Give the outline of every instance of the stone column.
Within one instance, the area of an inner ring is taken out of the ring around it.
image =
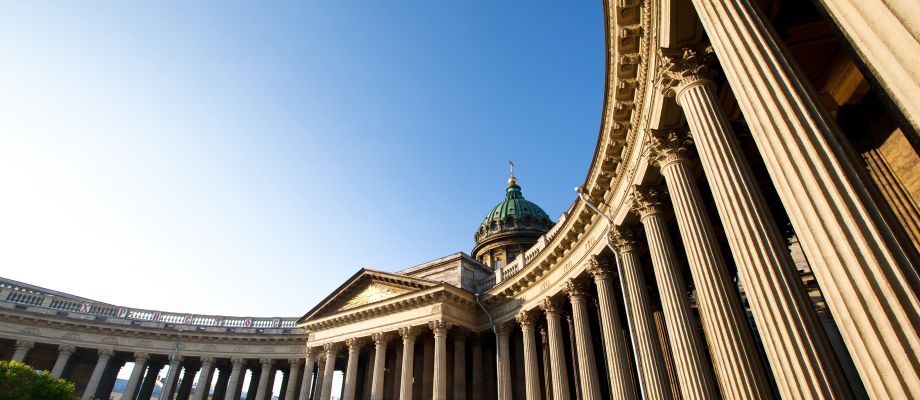
[[[387,343],[392,339],[392,334],[383,332],[379,332],[372,335],[371,337],[375,345],[375,351],[373,367],[373,373],[371,395],[371,400],[383,400],[384,396],[386,360]]]
[[[324,372],[323,384],[320,399],[323,400],[330,400],[332,393],[333,378],[337,357],[339,352],[342,347],[341,343],[329,343],[324,345],[325,356],[326,362]]]
[[[574,328],[574,323],[570,314],[565,317],[567,323],[569,342],[569,347],[574,378],[574,390],[576,399],[582,399],[582,393],[581,380],[579,379],[580,373],[580,366],[577,359],[578,357],[578,349],[576,349],[576,344]]]
[[[228,391],[228,386],[231,370],[225,366],[220,367],[215,367],[215,372],[217,379],[214,385],[213,393],[211,399],[217,400],[225,398],[226,394]]]
[[[524,373],[525,377],[524,384],[526,400],[542,400],[537,359],[538,355],[535,337],[535,325],[536,319],[532,313],[522,311],[516,317],[517,322],[519,323],[522,331],[524,352]],[[456,396],[454,398],[461,398]]]
[[[144,378],[141,382],[136,398],[142,400],[149,400],[151,397],[160,372],[164,365],[158,362],[148,362],[147,371]]]
[[[267,399],[271,391],[269,384],[272,380],[271,374],[273,365],[273,359],[267,358],[259,359],[261,367],[261,372],[259,376],[259,381],[256,398],[258,400],[263,400]],[[329,380],[330,392],[331,390],[331,372],[328,382]],[[322,399],[329,399],[328,395]]]
[[[305,355],[303,377],[300,387],[299,400],[309,400],[312,389],[313,390],[312,386],[313,380],[313,372],[316,358],[319,357],[315,354],[314,349],[307,347],[304,354]]]
[[[447,400],[448,377],[447,376],[447,334],[452,325],[444,321],[429,321],[429,326],[433,333],[434,337],[434,355],[433,400]]]
[[[548,337],[551,369],[552,395],[552,400],[566,400],[570,399],[565,354],[563,346],[562,325],[561,318],[562,308],[559,302],[548,297],[541,302],[541,308],[545,311],[548,328]]]
[[[472,393],[471,397],[475,399],[484,395],[483,390],[483,350],[481,340],[482,339],[480,334],[475,334],[473,338],[472,345]]]
[[[174,396],[177,382],[181,368],[181,363],[183,359],[183,355],[177,355],[171,359],[169,363],[169,369],[167,373],[166,381],[163,387],[161,397],[163,399],[171,400]],[[230,400],[234,399],[226,399]]]
[[[423,340],[422,347],[423,352],[422,357],[423,363],[421,373],[422,377],[421,386],[421,397],[425,399],[433,398],[433,383],[434,361],[434,343],[433,336],[430,340],[426,338]]]
[[[127,362],[126,360],[113,356],[103,374],[98,386],[95,396],[100,399],[108,399],[114,389],[115,382],[117,381],[117,375]]]
[[[655,332],[650,303],[646,289],[646,285],[637,252],[637,243],[634,232],[630,229],[620,227],[612,231],[611,240],[621,257],[622,278],[628,300],[626,309],[629,314],[632,325],[632,336],[638,359],[638,374],[644,397],[648,399],[671,399],[665,368]]]
[[[648,146],[648,156],[651,162],[659,167],[667,183],[691,272],[699,306],[701,320],[708,339],[716,375],[721,383],[722,393],[726,398],[770,398],[771,391],[758,356],[744,310],[738,297],[736,288],[723,259],[704,205],[687,159],[688,141],[682,133],[673,132],[652,132]],[[739,250],[734,246],[738,268],[750,275],[749,268],[765,270],[778,268],[752,259],[754,255],[748,252],[764,252],[763,243],[750,242],[749,248]],[[726,203],[726,199],[719,196],[723,184],[733,185],[722,178],[713,176],[710,182],[716,196],[716,203]],[[775,282],[759,281],[744,281],[744,287],[760,292],[768,292]],[[728,237],[739,234],[733,216],[724,220]],[[791,291],[797,277],[794,266],[784,286]],[[792,313],[796,310],[786,310],[783,301],[775,298],[779,313]],[[670,330],[672,326],[668,320],[669,337],[673,341],[679,334]],[[675,361],[680,357],[672,343]],[[762,323],[772,325],[776,322],[758,321],[758,327]],[[785,254],[786,250],[780,247],[773,250]],[[760,219],[760,225],[772,221]],[[756,314],[758,305],[751,302]],[[765,333],[769,334],[770,327],[765,325]],[[688,120],[699,117],[687,115]],[[781,280],[781,273],[773,280]],[[765,345],[769,338],[764,336]],[[782,293],[774,291],[774,296]],[[773,371],[780,373],[779,367]]]
[[[141,378],[145,370],[146,364],[145,366],[149,354],[141,352],[134,353],[134,366],[125,387],[123,391],[123,396],[127,399],[134,400],[136,396],[135,395]]]
[[[89,400],[94,397],[97,390],[103,374],[105,371],[111,357],[115,352],[111,349],[98,349],[98,359],[90,378],[84,391],[82,398],[84,400]]]
[[[414,359],[414,354],[415,340],[419,333],[418,328],[409,327],[399,328],[399,333],[403,340],[403,347],[402,366],[400,388],[400,400],[412,400],[413,363]]]
[[[679,267],[669,231],[662,215],[660,194],[657,188],[635,187],[631,197],[633,209],[639,214],[641,222],[644,227],[666,323],[677,379],[674,383],[679,384],[681,393],[685,399],[710,399],[718,397],[716,386],[705,360],[704,351],[693,322],[686,287]]]
[[[194,379],[200,367],[196,365],[188,365],[188,364],[183,367],[185,372],[181,382],[177,391],[176,400],[188,400],[194,381]]]
[[[257,395],[259,383],[262,382],[262,379],[268,379],[268,377],[261,374],[261,368],[249,368],[251,375],[250,383],[247,389],[247,400],[266,400],[264,399],[259,399]],[[242,387],[240,390],[242,391]]]
[[[663,359],[669,380],[673,399],[681,399],[683,398],[680,392],[679,383],[673,360],[672,354],[670,350],[671,347],[664,316],[663,311],[659,310],[654,310],[653,316],[661,350]]]
[[[605,397],[601,392],[600,386],[597,374],[597,368],[595,359],[588,312],[587,297],[585,285],[581,280],[569,279],[565,285],[565,291],[568,295],[572,306],[572,314],[574,326],[574,341],[577,349],[578,369],[578,378],[581,382],[582,392],[581,399],[599,399]]]
[[[54,365],[52,369],[51,374],[52,378],[59,379],[62,375],[65,368],[72,354],[76,351],[76,347],[72,345],[60,345],[58,349],[58,356]]]
[[[511,400],[512,393],[511,380],[511,366],[512,360],[510,344],[510,335],[514,325],[509,321],[503,322],[496,322],[496,333],[499,347],[496,356],[497,385],[499,390],[498,395],[498,400]]]
[[[587,272],[593,276],[597,288],[601,327],[610,388],[612,397],[618,399],[630,399],[637,398],[634,387],[625,339],[622,333],[622,326],[616,306],[617,302],[613,280],[614,272],[608,263],[597,256],[594,256],[589,260],[590,264],[587,268]]]
[[[544,384],[544,392],[548,400],[552,400],[552,385],[551,372],[550,368],[551,364],[549,353],[548,335],[546,326],[541,326],[540,331],[541,343],[543,351],[542,353]]]
[[[464,329],[456,328],[453,330],[454,348],[454,365],[453,370],[454,374],[453,393],[453,399],[458,400],[466,400],[467,396],[466,383],[466,348],[465,344],[467,333]]]
[[[324,350],[321,349],[317,351],[321,352],[320,353],[319,359],[317,367],[315,385],[314,392],[312,395],[313,400],[318,400],[321,396],[322,390],[324,385],[324,381],[326,360]]]
[[[305,360],[298,358],[294,359],[289,359],[290,368],[289,373],[287,377],[287,384],[284,396],[284,400],[296,400],[295,394],[297,387],[297,380],[299,376],[301,366]]]
[[[211,386],[212,374],[214,358],[212,357],[202,357],[201,362],[202,364],[201,371],[193,398],[193,400],[204,400],[208,397]]]
[[[345,376],[343,400],[354,400],[358,376],[357,369],[361,347],[364,345],[364,340],[357,338],[350,338],[345,341],[345,343],[348,349],[348,356]]]
[[[24,340],[16,340],[15,346],[15,350],[11,360],[22,363],[25,359],[28,353],[34,346],[34,341]]]
[[[839,129],[822,106],[797,67],[786,56],[787,52],[762,15],[758,7],[749,0],[692,0],[751,131],[760,153],[848,348],[871,398],[910,398],[920,394],[920,305],[917,290],[919,262],[915,251],[910,250],[890,227],[887,215],[873,199],[868,178]]]
[[[241,381],[242,371],[242,367],[245,361],[243,358],[235,357],[231,359],[232,367],[228,383],[227,384],[227,390],[224,397],[224,400],[235,400],[238,395],[239,387]]]
[[[886,92],[903,114],[914,130],[920,132],[920,103],[916,95],[920,90],[920,27],[917,16],[916,4],[909,1],[869,0],[820,0],[832,20],[839,26],[840,31]]]

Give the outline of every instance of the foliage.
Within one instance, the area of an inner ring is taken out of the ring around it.
[[[47,371],[39,372],[34,371],[32,367],[16,361],[0,361],[0,400],[75,400],[79,398],[74,394],[75,387],[73,383],[62,379],[54,379]]]

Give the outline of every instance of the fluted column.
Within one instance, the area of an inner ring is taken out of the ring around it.
[[[466,400],[467,395],[466,384],[466,345],[465,347],[466,337],[468,332],[459,328],[453,329],[454,349],[454,365],[453,370],[454,374],[453,381],[453,399],[458,400]]]
[[[587,272],[593,276],[597,288],[601,327],[610,388],[612,397],[618,399],[628,399],[637,398],[634,388],[625,339],[622,333],[622,326],[616,306],[617,302],[613,285],[613,279],[614,273],[608,263],[596,256],[589,260],[590,264],[587,268]]]
[[[11,360],[18,362],[23,362],[25,359],[28,353],[34,346],[34,341],[24,340],[16,340],[15,346],[15,350]]]
[[[318,400],[321,398],[322,390],[324,385],[325,371],[325,366],[327,361],[324,350],[322,349],[319,350],[320,354],[319,359],[317,367],[315,385],[314,392],[312,395],[312,400]]]
[[[242,367],[245,359],[236,357],[231,359],[232,368],[227,385],[227,389],[224,396],[224,400],[235,400],[238,393],[240,380],[241,382]],[[172,365],[171,367],[170,366],[172,372]]]
[[[525,382],[524,380],[525,395],[527,400],[542,400],[537,359],[538,355],[535,336],[535,328],[536,318],[531,312],[523,311],[516,316],[516,320],[520,325],[523,337],[524,359],[524,368]]]
[[[136,398],[140,400],[149,400],[152,394],[160,372],[165,364],[157,362],[148,362],[147,371],[139,386],[138,393]]]
[[[200,367],[196,365],[191,364],[187,364],[183,366],[184,372],[182,379],[178,387],[176,395],[176,400],[187,400],[190,396],[191,391],[194,381],[194,379]]]
[[[664,314],[662,310],[656,310],[652,312],[654,320],[664,363],[671,389],[673,399],[682,399],[677,375],[673,360]]]
[[[171,399],[174,395],[178,377],[181,369],[180,365],[183,359],[183,355],[177,355],[169,361],[169,368],[167,374],[165,383],[162,389],[161,399]],[[234,399],[226,399],[230,400]]]
[[[707,337],[715,370],[724,397],[731,399],[738,398],[771,398],[772,396],[749,326],[734,283],[727,269],[687,161],[682,141],[675,139],[677,148],[667,148],[654,141],[649,144],[650,160],[659,166],[667,181],[696,292],[701,321]]]
[[[268,358],[259,359],[261,367],[261,372],[259,376],[257,389],[256,400],[265,400],[270,393],[269,383],[271,380],[271,373],[273,364],[273,360]],[[327,395],[324,399],[330,399]],[[331,384],[331,377],[329,380]]]
[[[111,357],[115,352],[111,349],[98,349],[98,359],[96,364],[85,389],[82,398],[84,400],[88,400],[94,397],[100,382]]]
[[[228,391],[228,385],[231,372],[231,369],[225,367],[221,368],[216,367],[215,372],[217,379],[215,382],[214,387],[211,398],[215,400],[223,399]]]
[[[325,400],[330,400],[332,393],[333,377],[335,369],[336,360],[339,352],[342,347],[340,343],[329,343],[324,345],[325,356],[326,362],[323,374],[324,375],[321,395],[318,399]]]
[[[300,390],[298,400],[309,400],[312,389],[314,365],[317,357],[313,349],[308,347],[305,351],[304,356],[305,356],[303,369],[304,369],[302,381],[300,386]]]
[[[141,352],[134,353],[134,366],[125,387],[123,391],[123,396],[127,399],[134,399],[140,380],[143,375],[145,369],[145,365],[149,354]]]
[[[483,371],[484,367],[483,362],[483,357],[482,338],[480,334],[474,334],[472,342],[472,366],[473,364],[472,373],[472,393],[471,397],[475,399],[484,395],[483,390]]]
[[[685,399],[712,399],[718,396],[714,380],[705,362],[704,351],[693,322],[686,288],[667,226],[662,215],[660,194],[657,188],[638,187],[633,190],[631,199],[634,210],[639,214],[641,222],[644,227],[666,323],[669,341],[680,391]]]
[[[548,329],[548,341],[550,357],[550,364],[552,388],[552,400],[566,400],[570,399],[565,356],[563,345],[562,327],[561,316],[562,309],[560,303],[556,300],[546,297],[541,304],[541,308],[545,311]]]
[[[384,396],[386,360],[387,343],[392,339],[393,334],[382,332],[378,332],[371,336],[375,346],[371,395],[371,400],[383,400]]]
[[[448,385],[447,378],[447,334],[452,325],[444,321],[429,321],[429,326],[433,333],[434,339],[434,359],[433,396],[434,400],[447,400],[447,389]]]
[[[192,400],[203,400],[208,397],[211,385],[214,357],[202,357],[201,360],[202,366],[200,375],[198,379],[198,383]]]
[[[399,328],[399,333],[403,340],[403,347],[402,364],[400,388],[400,400],[412,400],[413,367],[415,340],[419,333],[418,328],[409,327]]]
[[[874,200],[870,190],[871,182],[840,131],[821,104],[798,68],[786,57],[787,51],[766,22],[758,7],[749,0],[692,0],[750,129],[755,142],[810,264],[868,392],[873,398],[907,398],[920,396],[920,301],[917,291],[919,261],[915,251],[904,245],[890,227],[887,215]]]
[[[363,339],[357,338],[350,338],[345,341],[345,343],[348,349],[348,357],[345,375],[344,390],[343,400],[354,400],[358,376],[357,370],[360,351],[365,342]]]
[[[51,372],[51,376],[57,379],[61,377],[66,366],[72,354],[76,351],[76,347],[72,345],[60,345],[58,349],[58,356],[54,365]]]
[[[578,366],[578,378],[581,382],[582,392],[581,399],[600,399],[604,397],[601,392],[598,378],[588,313],[586,289],[584,282],[570,278],[565,285],[565,290],[569,297],[572,307],[572,314],[574,326],[574,340],[577,350]]]
[[[830,17],[839,27],[839,31],[849,42],[854,50],[880,83],[881,89],[885,90],[915,131],[920,131],[920,100],[916,95],[920,90],[920,27],[918,23],[916,3],[908,1],[872,0],[820,0]]]
[[[304,360],[300,358],[288,359],[290,369],[287,378],[287,384],[285,392],[285,400],[296,400],[295,394],[297,387],[297,380],[300,374],[301,365],[304,363]]]
[[[496,323],[496,334],[498,338],[498,345],[499,347],[497,355],[497,374],[499,393],[498,400],[511,400],[512,393],[511,380],[511,361],[510,337],[513,327],[509,320],[508,322]]]
[[[651,314],[651,307],[641,266],[638,258],[635,234],[631,229],[619,227],[612,232],[612,242],[621,256],[622,278],[628,300],[626,308],[632,324],[631,331],[639,366],[638,374],[645,399],[671,399],[666,373],[654,328],[654,324]]]
[[[664,86],[667,94],[675,93],[684,110],[722,221],[757,325],[760,329],[763,346],[772,365],[782,367],[772,368],[780,393],[787,397],[804,393],[810,396],[851,396],[848,386],[787,248],[719,104],[713,89],[715,84],[708,78],[708,53],[686,49],[682,57],[667,57],[662,76],[671,79],[671,85]],[[652,154],[674,191],[675,210],[679,201],[687,216],[686,224],[708,224],[699,193],[684,156],[689,139],[679,132],[659,132],[651,137]],[[703,221],[691,217],[696,214],[702,215]]]

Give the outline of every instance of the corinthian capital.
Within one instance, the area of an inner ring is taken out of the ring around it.
[[[531,328],[535,325],[537,317],[531,312],[526,311],[522,311],[517,314],[515,318],[518,323],[523,327]]]
[[[610,230],[610,243],[621,253],[637,251],[638,240],[636,231],[631,228],[622,226],[618,226]]]
[[[557,316],[561,314],[562,310],[562,306],[561,302],[557,300],[550,297],[545,297],[541,303],[540,306],[544,311],[548,317],[553,316]]]
[[[452,325],[446,321],[438,320],[429,321],[429,326],[435,336],[445,336]]]
[[[404,342],[408,342],[413,340],[419,335],[420,331],[419,329],[414,327],[409,326],[407,327],[399,328],[398,331],[399,334],[402,338]]]
[[[646,146],[645,155],[651,164],[656,166],[663,170],[670,165],[688,160],[693,144],[692,138],[686,132],[679,130],[650,130],[648,136],[648,141]]]
[[[584,281],[575,278],[571,278],[566,281],[563,290],[569,295],[570,299],[575,300],[583,299],[587,293],[587,286]]]
[[[345,344],[348,348],[350,351],[355,350],[360,350],[361,346],[362,348],[366,342],[367,341],[363,338],[350,338],[345,340]]]
[[[661,198],[663,195],[663,190],[659,188],[646,186],[634,185],[630,196],[632,209],[643,219],[649,216],[661,213]]]
[[[661,62],[658,72],[658,85],[664,95],[674,97],[685,88],[696,83],[711,83],[711,79],[714,74],[713,64],[717,61],[712,48],[707,46],[701,50],[685,47],[678,52],[672,52],[665,49],[659,49],[658,54]]]
[[[614,274],[608,260],[597,255],[593,255],[589,260],[589,264],[586,270],[597,282],[612,277]]]
[[[388,332],[378,332],[371,335],[371,338],[375,345],[383,347],[392,339],[394,335]]]

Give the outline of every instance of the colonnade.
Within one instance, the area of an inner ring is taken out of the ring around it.
[[[84,400],[95,398],[109,398],[115,384],[117,375],[127,362],[133,362],[134,366],[122,392],[122,399],[151,399],[163,368],[168,368],[165,377],[161,382],[160,399],[193,400],[215,399],[234,400],[266,400],[271,398],[276,372],[282,371],[280,399],[298,399],[298,389],[303,375],[307,379],[312,376],[312,371],[302,375],[303,358],[277,360],[269,358],[249,359],[239,357],[225,358],[206,356],[194,356],[118,351],[112,348],[87,348],[64,344],[56,346],[56,357],[50,367],[51,377],[72,380]],[[11,360],[30,364],[38,370],[49,366],[42,354],[33,357],[29,354],[37,344],[31,340],[16,340],[13,346],[14,350]],[[247,370],[251,371],[249,387],[243,388],[244,378]],[[42,344],[47,350],[55,345]]]

